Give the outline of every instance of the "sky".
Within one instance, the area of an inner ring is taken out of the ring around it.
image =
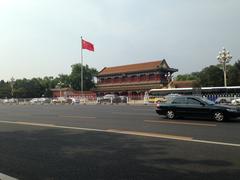
[[[240,0],[167,0],[169,1],[161,0],[0,0],[0,79],[9,80],[12,76],[16,79],[21,78],[28,78],[50,76],[56,77],[60,74],[69,74],[71,71],[71,64],[80,63],[80,37],[94,44],[95,48],[95,52],[83,50],[83,63],[99,70],[106,67],[146,62],[165,59],[170,66],[179,70],[178,74],[188,73],[198,71],[207,66],[217,64],[218,62],[216,57],[223,46],[229,51],[233,57],[231,64],[237,61],[240,57],[240,41],[239,37],[240,27],[239,18],[240,20]]]

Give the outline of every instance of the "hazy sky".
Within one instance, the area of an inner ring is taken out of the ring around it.
[[[239,36],[240,32],[240,0],[234,0],[158,0],[40,0],[0,0],[0,79],[9,80],[12,76],[15,78],[26,78],[50,76],[56,76],[61,73],[68,74],[71,72],[71,65],[80,62],[80,36],[91,42],[95,45],[95,52],[84,51],[84,63],[99,70],[106,66],[113,66],[157,60],[166,59],[169,65],[174,68],[178,68],[180,73],[187,73],[200,70],[205,66],[217,63],[216,57],[220,49],[224,46],[233,54],[232,64],[240,57],[240,40]]]

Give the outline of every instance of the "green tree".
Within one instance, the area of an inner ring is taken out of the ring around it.
[[[97,75],[98,71],[94,68],[89,68],[89,66],[87,65],[85,66],[83,66],[83,86],[84,90],[89,90],[94,87],[95,87],[94,78]],[[81,90],[81,64],[75,64],[70,67],[72,67],[72,71],[70,75],[71,87],[76,90]]]
[[[10,98],[11,96],[11,88],[10,83],[6,82],[2,80],[0,82],[0,98],[7,98],[5,97]]]
[[[26,98],[41,97],[44,93],[45,88],[41,86],[39,79],[35,78],[31,79],[32,80],[26,79],[25,78],[21,80],[21,79],[16,80],[14,87],[14,93],[15,97],[20,98]]]
[[[227,78],[227,84],[231,86],[240,86],[240,60],[238,60],[235,64],[228,69]]]
[[[199,74],[200,85],[203,87],[204,86],[208,87],[215,86],[223,86],[223,71],[217,66],[211,65],[211,66],[204,68]]]
[[[57,78],[56,77],[54,81],[58,82],[57,83],[61,82],[62,84],[62,88],[66,87],[70,87],[71,85],[71,79],[69,75],[63,74],[59,74]]]
[[[70,75],[64,74],[60,74],[55,78],[51,76],[42,78],[37,78],[27,79],[25,78],[21,79],[17,79],[14,83],[13,93],[14,97],[19,98],[26,98],[43,97],[41,96],[47,97],[51,97],[52,93],[51,89],[55,88],[58,83],[60,82],[65,85],[63,87],[71,87],[76,90],[80,90],[81,88],[80,82],[81,78],[81,64],[75,64],[71,66],[72,70],[71,74]],[[91,68],[87,65],[83,66],[84,74],[84,90],[89,90],[95,86],[93,79],[97,74],[98,73],[96,69],[95,68]],[[9,98],[12,97],[11,92],[11,87],[10,82],[6,82],[2,81],[0,81],[0,98],[5,98],[5,97]]]
[[[45,96],[43,97],[50,97],[52,96],[52,92],[51,89],[52,89],[56,86],[57,82],[54,77],[51,76],[47,77],[47,76],[42,79],[40,78],[38,79],[44,91],[43,95]]]
[[[181,81],[194,80],[198,81],[199,79],[199,72],[193,72],[189,74],[178,75],[176,78],[177,81]]]

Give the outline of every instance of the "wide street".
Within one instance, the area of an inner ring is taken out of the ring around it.
[[[206,180],[239,179],[240,175],[240,120],[220,123],[209,120],[200,120],[184,119],[168,120],[155,114],[155,106],[131,105],[0,105],[0,173],[19,179],[35,180],[40,179],[73,179],[94,180],[98,179],[107,180],[135,180],[183,179]]]

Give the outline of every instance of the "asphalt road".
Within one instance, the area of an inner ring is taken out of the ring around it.
[[[94,180],[98,179],[107,180],[135,180],[184,179],[205,180],[240,179],[240,120],[221,123],[208,120],[198,120],[186,119],[168,120],[157,115],[152,106],[106,105],[0,105],[0,173],[19,179],[48,179],[65,179],[69,180],[73,179]]]

